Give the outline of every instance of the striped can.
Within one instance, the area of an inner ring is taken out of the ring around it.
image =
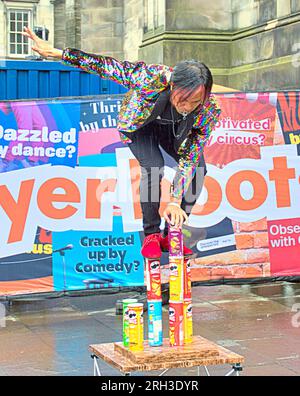
[[[144,345],[143,316],[143,303],[132,303],[128,305],[128,313],[129,335],[129,350],[134,351],[143,351]]]
[[[150,346],[161,346],[163,343],[162,320],[162,300],[158,301],[159,300],[155,300],[151,301],[149,299],[147,303],[148,309],[148,342]]]
[[[171,301],[182,302],[183,302],[184,290],[184,259],[179,257],[170,257],[169,260],[169,297]]]
[[[192,291],[191,274],[190,259],[187,257],[185,257],[184,260],[184,292],[183,297],[184,301],[192,298]]]
[[[184,345],[184,339],[183,308],[183,303],[181,302],[175,302],[169,301],[169,338],[170,346],[180,346]]]
[[[145,277],[147,292],[147,300],[161,300],[162,297],[161,292],[161,275],[160,260],[156,259],[147,259],[146,257],[145,262]]]
[[[169,257],[183,257],[183,237],[181,227],[178,227],[172,226],[170,224],[168,233],[169,249]]]
[[[128,312],[128,305],[133,303],[137,303],[139,301],[136,299],[124,299],[123,301],[122,299],[123,311],[123,345],[126,347],[130,346],[129,345],[129,326],[128,319],[129,321]]]
[[[192,342],[193,338],[193,328],[192,309],[192,301],[190,298],[189,300],[185,300],[183,304],[183,311],[184,331],[184,344],[188,344]]]

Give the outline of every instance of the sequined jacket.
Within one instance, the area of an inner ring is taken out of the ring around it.
[[[117,126],[121,138],[124,143],[130,142],[130,139],[121,132],[132,132],[136,131],[147,123],[152,118],[155,105],[159,99],[161,93],[169,87],[171,75],[173,69],[165,65],[155,64],[146,64],[141,61],[133,63],[128,61],[119,61],[111,57],[87,53],[77,49],[69,48],[64,48],[62,56],[62,62],[66,65],[77,67],[87,72],[97,74],[102,78],[109,79],[122,85],[129,90],[125,95],[119,113]],[[176,177],[176,185],[173,185],[172,194],[174,198],[181,199],[185,194],[194,175],[202,153],[204,146],[215,126],[221,111],[214,95],[210,95],[195,117],[194,122],[187,135],[182,141],[177,152],[180,156]]]

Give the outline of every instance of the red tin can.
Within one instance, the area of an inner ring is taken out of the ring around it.
[[[170,346],[180,346],[184,345],[184,333],[183,312],[183,303],[181,302],[175,302],[169,301],[169,338]]]
[[[160,260],[156,259],[150,259],[146,258],[145,261],[145,280],[147,292],[147,299],[150,300],[161,300],[162,297],[161,292],[161,275]]]

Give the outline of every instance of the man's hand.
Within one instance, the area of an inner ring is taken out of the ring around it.
[[[29,27],[24,27],[24,32],[22,32],[23,35],[29,38],[34,41],[34,45],[31,49],[36,52],[45,58],[50,57],[61,59],[62,55],[62,50],[57,49],[50,45],[47,41],[43,40],[36,35]]]
[[[171,204],[168,204],[166,208],[163,213],[164,219],[169,223],[175,226],[180,226],[180,228],[185,221],[188,222],[188,217],[184,210],[179,207],[179,206]]]

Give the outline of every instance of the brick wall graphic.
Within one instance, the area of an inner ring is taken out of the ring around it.
[[[267,222],[266,218],[255,222],[243,223],[234,221],[232,222],[237,249],[233,251],[221,253],[200,258],[196,258],[191,261],[192,281],[210,280],[215,280],[225,278],[245,278],[266,277],[270,276],[270,261],[268,241]]]

